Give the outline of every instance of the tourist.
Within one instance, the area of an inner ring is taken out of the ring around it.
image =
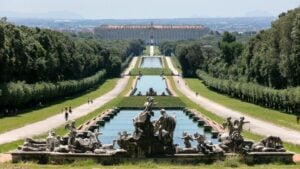
[[[72,114],[72,109],[70,105],[69,109],[69,113]]]
[[[298,125],[300,120],[300,115],[297,115],[296,119],[297,123]]]
[[[89,97],[88,99],[88,105],[90,102]]]
[[[90,103],[93,104],[93,100],[91,98]]]
[[[195,92],[195,95],[198,96],[198,92]]]
[[[65,121],[68,121],[68,117],[69,115],[67,111],[66,111],[64,115],[65,115]]]

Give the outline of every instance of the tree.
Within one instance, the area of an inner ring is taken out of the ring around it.
[[[235,42],[236,41],[236,37],[232,34],[226,31],[225,31],[222,37],[222,42],[227,42],[228,43]]]

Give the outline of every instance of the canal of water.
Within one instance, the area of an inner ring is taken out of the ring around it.
[[[104,134],[99,136],[100,140],[103,144],[112,144],[113,140],[118,138],[118,132],[126,131],[131,134],[133,134],[134,129],[133,122],[133,118],[137,116],[141,111],[142,110],[121,110],[115,117],[108,122],[106,122],[104,126],[99,128],[100,132]],[[193,134],[197,132],[205,135],[207,139],[212,141],[212,143],[216,144],[218,143],[217,139],[213,139],[211,133],[209,132],[204,132],[204,130],[203,126],[198,126],[197,122],[195,122],[190,118],[181,110],[166,110],[167,114],[176,118],[176,127],[174,133],[174,144],[178,144],[180,147],[184,147],[184,144],[182,139],[181,138],[184,131],[188,132],[189,134]],[[152,120],[156,120],[160,117],[160,113],[159,110],[154,110],[154,116],[150,119]],[[197,144],[196,141],[193,141],[192,144],[195,148]]]

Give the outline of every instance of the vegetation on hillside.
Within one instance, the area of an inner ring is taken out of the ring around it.
[[[300,75],[300,7],[280,15],[278,20],[274,21],[271,28],[260,32],[245,43],[246,38],[240,38],[238,34],[225,32],[221,36],[217,35],[211,35],[207,38],[194,41],[164,42],[160,46],[161,52],[167,55],[175,54],[182,67],[184,76],[197,76],[203,79],[206,85],[217,91],[257,104],[293,113],[297,113],[300,102],[299,95]]]
[[[139,40],[125,41],[102,41],[94,39],[89,39],[72,37],[59,32],[46,29],[34,28],[30,28],[23,26],[17,26],[9,23],[2,19],[0,22],[0,109],[13,109],[30,104],[44,103],[50,99],[67,96],[87,89],[97,84],[107,77],[116,77],[120,75],[122,70],[127,66],[130,60],[132,55],[139,55],[144,50],[145,46],[143,42]]]

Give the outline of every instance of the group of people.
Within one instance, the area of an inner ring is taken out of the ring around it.
[[[64,113],[65,122],[66,121],[70,120],[69,119],[69,115],[72,114],[73,111],[71,106],[63,108],[62,108],[61,112]],[[93,104],[93,100],[89,98],[88,99],[88,104]]]
[[[88,104],[93,104],[93,100],[92,99],[88,98]]]
[[[72,107],[71,106],[69,107],[64,107],[66,108],[62,109],[62,112],[64,112],[65,121],[68,121],[69,117],[69,114],[72,114]]]

